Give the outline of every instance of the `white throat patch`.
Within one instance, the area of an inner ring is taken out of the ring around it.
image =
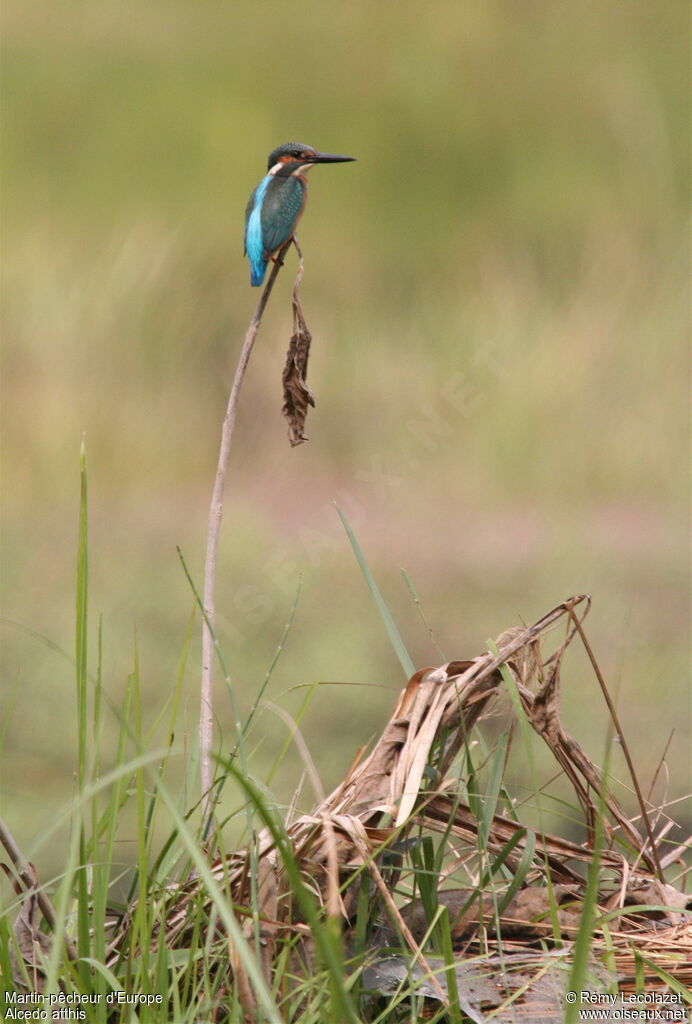
[[[297,176],[310,169],[315,165],[311,163],[306,163],[300,165],[297,169],[292,172],[290,176]],[[282,162],[278,162],[271,167],[267,173],[272,176],[276,175],[281,168],[286,165]]]

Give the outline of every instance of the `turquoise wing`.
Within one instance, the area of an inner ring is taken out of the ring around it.
[[[263,281],[266,270],[267,262],[264,254],[265,250],[262,234],[261,219],[261,210],[264,195],[272,179],[267,175],[253,192],[248,203],[246,211],[245,236],[245,253],[249,260],[251,271],[251,286],[259,286]]]
[[[273,177],[266,190],[261,207],[261,217],[262,239],[266,253],[273,253],[285,243],[292,235],[303,208],[305,196],[305,184],[295,177]]]
[[[246,207],[245,216],[244,245],[244,254],[247,255],[248,235],[249,221],[254,208],[256,195],[258,188],[255,188],[252,193],[249,199]]]

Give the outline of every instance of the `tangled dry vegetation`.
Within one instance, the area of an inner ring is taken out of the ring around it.
[[[443,851],[432,908],[448,912],[463,1013],[478,1021],[492,1009],[494,1021],[561,1020],[570,954],[582,920],[588,867],[598,866],[597,899],[591,910],[594,926],[589,938],[592,980],[631,993],[637,985],[662,989],[667,973],[683,986],[692,984],[692,930],[685,893],[664,881],[664,872],[681,859],[686,845],[663,849],[663,840],[673,824],[642,799],[640,816],[630,821],[603,783],[603,774],[564,729],[560,719],[560,674],[564,656],[577,636],[591,653],[582,625],[590,600],[580,596],[561,604],[529,628],[507,632],[497,640],[497,652],[415,673],[401,694],[389,722],[367,757],[362,750],[342,783],[310,813],[286,825],[281,836],[274,827],[264,830],[255,849],[238,851],[215,862],[215,874],[237,909],[250,907],[251,855],[255,860],[261,923],[258,937],[248,916],[245,931],[251,942],[259,939],[264,976],[271,985],[277,960],[290,944],[291,975],[297,979],[313,971],[320,953],[287,865],[288,855],[326,918],[338,919],[352,951],[359,943],[369,963],[361,982],[377,999],[407,980],[433,1003],[449,999],[448,978],[428,951],[434,923],[421,895],[405,903],[391,895],[411,887],[411,854],[426,836],[437,837]],[[514,817],[491,812],[487,822],[464,797],[455,765],[478,720],[489,714],[508,688],[514,692],[514,713],[541,737],[570,781],[583,812],[586,840],[582,845],[559,836],[531,832]],[[186,945],[190,911],[205,895],[195,878],[167,893],[165,941],[170,947]],[[248,1021],[256,1018],[253,990],[229,944],[218,943],[219,965],[239,991]],[[478,881],[476,886],[452,887],[459,870]],[[547,653],[548,634],[559,629],[560,642]]]
[[[530,628],[511,630],[499,637],[495,649],[469,661],[456,661],[412,675],[371,753],[360,752],[342,783],[309,814],[284,822],[258,798],[255,810],[266,826],[253,846],[222,856],[207,850],[217,885],[225,893],[286,1019],[299,1019],[313,979],[325,963],[324,933],[330,930],[344,939],[344,973],[353,972],[363,1020],[374,1019],[385,1003],[394,1008],[387,1020],[411,1020],[406,1003],[415,998],[419,1014],[440,1020],[456,999],[456,1021],[563,1021],[565,993],[580,942],[586,942],[584,983],[612,992],[677,991],[692,984],[692,925],[682,884],[686,845],[670,841],[671,819],[641,796],[639,815],[628,819],[604,781],[608,772],[599,770],[564,728],[560,718],[560,677],[564,658],[576,637],[583,643],[612,714],[615,734],[620,728],[582,626],[590,599],[576,596],[555,608]],[[220,979],[209,1021],[228,1022],[233,999],[250,1022],[260,1017],[255,987],[198,871],[146,898],[157,900],[155,942],[170,951],[190,949],[193,929],[207,935],[202,969]],[[573,789],[583,814],[584,843],[523,826],[502,780],[511,737],[532,729],[545,742]],[[473,780],[472,744],[479,748],[473,728],[501,702],[515,719],[493,754],[484,753],[487,784],[482,792]],[[116,922],[109,938],[107,966],[115,970],[125,948],[133,949],[137,901]]]

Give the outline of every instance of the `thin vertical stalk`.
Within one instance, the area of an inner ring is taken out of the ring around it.
[[[649,866],[657,876],[661,883],[665,883],[665,877],[661,864],[656,839],[628,745],[625,738],[618,715],[592,648],[579,619],[574,611],[574,601],[570,601],[568,608],[569,615],[579,635],[595,674],[605,700],[627,764],[641,814],[649,844],[649,852],[642,846],[642,853]],[[605,786],[606,776],[604,771],[603,776],[603,785]]]
[[[200,771],[203,819],[207,818],[211,807],[213,718],[213,674],[214,646],[213,633],[216,621],[215,592],[219,537],[227,472],[235,425],[240,390],[264,311],[286,252],[292,243],[291,238],[282,248],[273,266],[254,315],[248,327],[234,376],[222,428],[217,468],[209,511],[204,576],[202,638],[199,739],[200,745]]]
[[[81,799],[86,786],[88,767],[88,512],[87,469],[85,444],[83,439],[80,450],[80,496],[78,542],[75,652],[78,729],[78,788]],[[81,804],[75,824],[79,834],[79,864],[77,876],[78,906],[78,951],[81,958],[89,957],[90,949],[89,880],[87,872],[86,806]],[[83,962],[78,967],[85,984],[89,977],[89,967]]]
[[[80,791],[84,788],[86,782],[87,766],[87,686],[88,681],[87,662],[87,620],[88,598],[88,548],[87,535],[88,527],[86,453],[83,439],[80,451],[80,493],[78,545],[76,614],[75,653],[78,717],[78,779]]]

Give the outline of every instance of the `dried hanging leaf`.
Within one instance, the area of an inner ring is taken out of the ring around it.
[[[306,383],[307,366],[311,340],[310,334],[306,327],[293,334],[290,342],[286,362],[282,376],[284,398],[282,412],[288,423],[290,445],[295,446],[309,439],[304,432],[308,406],[315,407],[315,401]]]
[[[312,338],[304,316],[298,293],[303,271],[302,257],[294,286],[292,302],[294,332],[289,344],[285,366],[282,375],[284,401],[282,411],[289,424],[289,439],[292,447],[308,440],[304,432],[306,418],[309,405],[315,407],[315,401],[306,383],[309,353]]]

